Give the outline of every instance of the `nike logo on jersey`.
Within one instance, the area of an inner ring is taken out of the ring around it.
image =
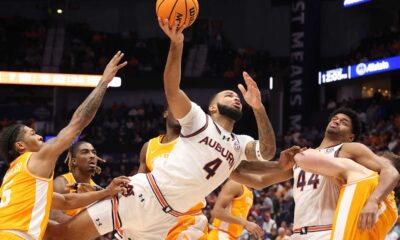
[[[208,137],[206,137],[199,141],[200,144],[204,144],[214,149],[218,152],[219,152],[222,157],[227,161],[229,165],[229,169],[231,169],[233,167],[234,163],[234,159],[233,155],[229,150],[222,147],[220,143],[213,139]]]

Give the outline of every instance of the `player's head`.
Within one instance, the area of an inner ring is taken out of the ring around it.
[[[211,115],[215,115],[218,114],[228,118],[236,122],[237,121],[241,118],[242,114],[242,106],[241,101],[239,95],[235,92],[231,90],[224,90],[214,95],[211,99],[209,103],[208,110]]]
[[[65,161],[68,163],[69,171],[72,172],[76,169],[82,173],[86,173],[92,175],[96,173],[101,173],[101,168],[97,166],[97,154],[95,148],[89,142],[83,141],[79,141],[70,146],[68,152],[67,157]]]
[[[36,134],[35,130],[23,124],[14,124],[5,128],[2,132],[0,136],[0,152],[2,157],[7,163],[11,163],[14,160],[21,154],[28,152],[38,152],[43,144],[43,139],[41,135]]]
[[[178,120],[174,117],[172,113],[169,109],[168,107],[167,107],[163,114],[163,116],[166,120],[167,129],[171,129],[172,130],[176,133],[179,134],[181,130],[181,127]]]
[[[352,110],[348,108],[339,108],[332,113],[329,119],[330,119],[325,132],[325,137],[333,138],[342,142],[352,142],[357,140],[359,136],[361,129],[361,125],[357,113]]]

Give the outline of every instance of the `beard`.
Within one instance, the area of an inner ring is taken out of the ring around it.
[[[235,122],[240,120],[242,116],[242,111],[233,107],[224,106],[224,105],[217,103],[218,110],[220,114],[229,118],[235,121]]]

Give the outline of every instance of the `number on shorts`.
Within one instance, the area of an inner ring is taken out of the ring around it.
[[[9,185],[14,181],[12,179],[11,181],[4,185],[3,191],[0,201],[0,208],[4,207],[8,205],[10,201],[12,191],[10,190],[12,189],[7,189]]]
[[[215,175],[216,170],[218,169],[222,162],[223,161],[218,158],[206,164],[205,165],[203,168],[208,174],[206,177],[207,180]]]
[[[301,189],[299,190],[302,191],[303,191],[305,186],[308,185],[313,185],[313,189],[317,189],[318,185],[320,181],[319,180],[319,175],[317,174],[312,174],[308,181],[306,185],[306,175],[305,171],[301,170],[298,176],[298,179],[296,187]]]

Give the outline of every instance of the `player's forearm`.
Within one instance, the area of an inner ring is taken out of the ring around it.
[[[103,190],[76,194],[76,193],[64,194],[65,199],[65,203],[61,206],[61,210],[65,210],[79,208],[85,207],[89,205],[94,202],[98,201],[107,197],[111,196],[110,190],[104,189]]]
[[[369,199],[369,200],[373,200],[377,202],[378,203],[384,200],[396,186],[400,179],[400,176],[397,170],[390,164],[385,164],[380,173],[378,186],[376,188],[371,195]]]
[[[224,209],[213,209],[211,215],[212,213],[212,216],[221,220],[225,222],[236,224],[244,226],[244,225],[246,222],[246,220],[239,217],[233,216],[230,214]]]
[[[58,210],[52,209],[50,213],[50,219],[56,221],[58,223],[62,223],[66,222],[72,218],[72,217],[65,214],[60,210]]]
[[[249,161],[243,160],[235,170],[236,171],[243,173],[265,174],[269,174],[280,173],[284,171],[285,171],[281,165],[276,161]]]
[[[95,115],[102,102],[104,96],[107,89],[107,84],[102,82],[101,80],[97,86],[75,111],[71,120],[71,123],[74,123],[74,125],[77,129],[81,130],[84,128],[91,122]]]
[[[181,73],[181,67],[183,48],[183,42],[181,43],[171,42],[168,56],[166,66],[164,72],[164,87],[167,98],[168,100],[168,97],[172,97],[177,94],[177,93],[180,89]]]
[[[259,174],[254,174],[244,173],[234,172],[232,173],[230,178],[235,181],[256,189],[261,190],[269,186],[291,179],[293,175],[292,170],[288,170],[279,172],[275,173]]]
[[[267,114],[264,106],[262,104],[262,107],[258,109],[253,109],[253,110],[257,124],[260,149],[261,154],[264,159],[269,160],[273,158],[275,154],[276,150],[276,144],[275,135],[274,131]]]

